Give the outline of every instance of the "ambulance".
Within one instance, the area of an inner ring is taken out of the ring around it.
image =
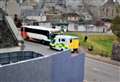
[[[61,51],[68,50],[72,51],[70,52],[76,52],[74,51],[78,52],[80,45],[79,37],[75,36],[65,35],[57,35],[50,43],[50,48],[53,49]]]

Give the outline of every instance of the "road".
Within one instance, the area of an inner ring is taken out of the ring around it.
[[[95,60],[88,58],[86,58],[85,69],[85,79],[89,81],[87,82],[120,82],[120,67],[113,65],[105,63]]]
[[[40,43],[31,42],[25,41],[25,50],[28,51],[34,51],[42,54],[43,55],[48,55],[58,53],[58,51],[52,50],[48,47],[50,46],[40,44]]]
[[[120,82],[120,67],[105,63],[92,59],[86,57],[85,64],[85,79],[89,81],[87,82]],[[26,48],[25,46],[25,50],[34,51],[40,53],[42,53],[44,55],[48,55],[58,53],[58,51],[56,51],[49,49],[49,48],[48,46],[44,46],[44,45],[31,42],[25,42]]]

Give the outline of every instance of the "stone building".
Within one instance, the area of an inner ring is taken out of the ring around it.
[[[16,38],[14,34],[13,35],[14,31],[13,33],[12,30],[11,31],[9,23],[5,21],[5,20],[9,21],[4,17],[8,15],[5,11],[2,11],[4,10],[0,8],[0,49],[3,48],[5,48],[14,47],[18,45],[17,43],[18,43]]]
[[[5,9],[5,2],[1,0],[0,1],[0,8]]]
[[[97,19],[102,18],[107,18],[111,19],[118,15],[120,15],[120,2],[119,4],[118,0],[98,0],[100,1],[94,0],[89,1],[91,0],[82,0],[86,2],[89,10],[92,15],[93,13],[93,15],[96,19],[99,18]],[[118,8],[118,10],[117,9],[115,8]],[[118,11],[119,10],[119,14]]]
[[[4,9],[9,15],[9,16],[13,17],[15,15],[13,14],[18,14],[19,17],[21,15],[21,11],[23,7],[25,9],[26,7],[27,9],[29,5],[29,9],[31,5],[31,7],[36,5],[38,2],[38,0],[22,0],[22,4],[19,3],[21,3],[20,0],[8,0],[7,3],[5,1],[7,0],[1,0],[0,3],[0,8]],[[21,5],[21,6],[20,7],[20,5]]]
[[[47,0],[43,1],[45,0],[40,0],[40,2],[45,2],[45,6],[54,6],[58,5],[61,6],[65,6],[66,4],[66,0]]]
[[[6,11],[9,15],[10,16],[12,16],[13,18],[14,14],[18,14],[19,16],[20,12],[20,8],[16,1],[14,0],[7,0],[7,3],[6,0],[0,0],[0,8],[1,8]]]
[[[80,20],[80,16],[76,13],[64,13],[66,14],[62,14],[62,19],[70,22],[78,22]]]
[[[117,16],[118,15],[120,15],[120,5],[117,0],[112,1],[114,0],[108,0],[102,7],[101,5],[99,12],[100,10],[99,15],[99,17],[104,18],[110,18],[111,19]],[[117,8],[118,8],[118,9],[117,10]],[[118,13],[118,11],[119,11],[119,12]]]
[[[34,6],[40,1],[38,0],[23,0],[19,1],[21,0],[16,0],[19,4],[21,1],[22,5],[32,6]]]
[[[90,5],[100,6],[104,4],[104,2],[105,4],[107,0],[81,0],[89,4]]]

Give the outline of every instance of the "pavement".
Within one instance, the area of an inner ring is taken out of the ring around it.
[[[87,80],[87,82],[120,82],[120,67],[115,65],[110,64],[99,61],[86,57],[85,64],[85,80]]]
[[[81,51],[84,53],[85,53],[86,57],[99,61],[110,64],[120,66],[120,62],[113,60],[110,58],[103,57],[98,55],[93,55],[89,53],[88,52],[87,50],[81,47],[80,50]]]
[[[83,48],[79,49],[84,53],[85,53],[86,57],[85,62],[85,82],[120,82],[120,62],[119,62],[112,60],[109,58],[102,57],[98,55],[94,55],[94,56],[90,54]]]
[[[102,57],[98,55],[95,56],[94,54],[94,56],[90,54],[86,53],[86,56],[89,58],[99,61],[110,64],[120,66],[120,62],[113,60],[112,60],[109,58]]]

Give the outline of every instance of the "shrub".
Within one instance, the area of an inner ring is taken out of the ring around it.
[[[119,16],[115,17],[112,21],[112,26],[111,29],[112,27],[112,32],[117,36],[119,41],[120,41],[120,17]]]

